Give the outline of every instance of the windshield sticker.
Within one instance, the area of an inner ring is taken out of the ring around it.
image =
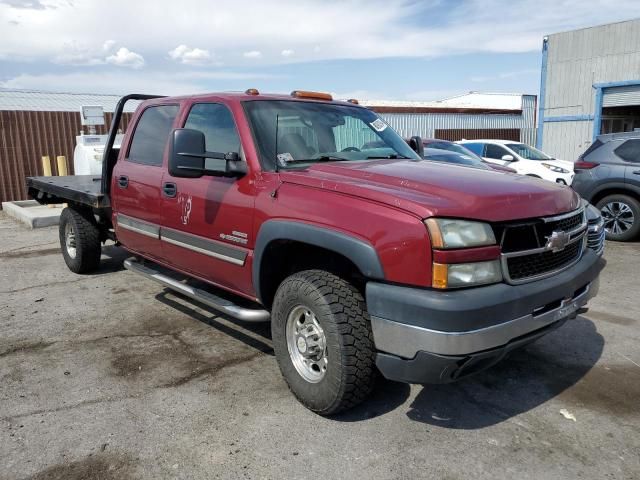
[[[288,163],[288,162],[295,161],[293,157],[289,152],[285,152],[277,155],[278,164],[282,167],[286,167]]]
[[[377,131],[380,132],[384,131],[387,127],[387,126],[384,121],[383,121],[379,118],[369,124]]]

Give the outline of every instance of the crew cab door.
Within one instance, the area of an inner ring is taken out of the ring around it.
[[[162,199],[160,191],[166,156],[166,150],[168,139],[179,110],[179,105],[153,105],[147,107],[138,118],[132,137],[128,141],[128,145],[124,145],[113,171],[111,191],[114,216],[114,223],[118,240],[128,249],[143,256],[158,259],[162,259],[162,249],[159,237],[161,223]]]
[[[162,225],[161,236],[165,261],[175,267],[212,283],[242,294],[252,291],[250,265],[253,245],[252,226],[254,200],[253,185],[250,174],[243,177],[205,176],[198,178],[184,178],[172,177],[166,169],[162,181]],[[228,107],[221,103],[195,103],[185,107],[183,127],[198,130],[205,133],[206,151],[225,153],[236,152],[242,157],[241,143],[234,118]]]

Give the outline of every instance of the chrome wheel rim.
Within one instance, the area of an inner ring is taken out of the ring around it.
[[[65,227],[65,245],[67,252],[70,258],[75,258],[77,253],[75,233],[73,227],[70,223],[67,223]]]
[[[604,227],[606,232],[611,234],[618,235],[623,234],[629,230],[633,225],[635,221],[635,217],[631,208],[628,204],[620,202],[610,202],[601,207],[601,214],[604,221]]]
[[[294,307],[287,318],[286,333],[288,351],[293,364],[299,374],[307,381],[311,383],[318,383],[324,378],[328,365],[326,337],[314,313],[307,307],[301,305]]]

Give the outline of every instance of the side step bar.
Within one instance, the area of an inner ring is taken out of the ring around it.
[[[260,309],[254,309],[242,307],[235,304],[228,300],[224,299],[204,290],[192,287],[159,272],[151,268],[145,266],[134,260],[128,259],[124,261],[125,268],[133,272],[155,281],[170,289],[178,292],[183,295],[198,301],[218,311],[228,315],[238,320],[250,322],[262,322],[269,321],[270,315],[268,311]]]

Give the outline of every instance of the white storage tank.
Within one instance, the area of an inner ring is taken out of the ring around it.
[[[104,150],[108,135],[80,135],[76,137],[76,146],[74,150],[74,169],[75,175],[102,175],[102,162]],[[114,148],[119,148],[121,144],[123,135],[118,133],[114,142]]]

